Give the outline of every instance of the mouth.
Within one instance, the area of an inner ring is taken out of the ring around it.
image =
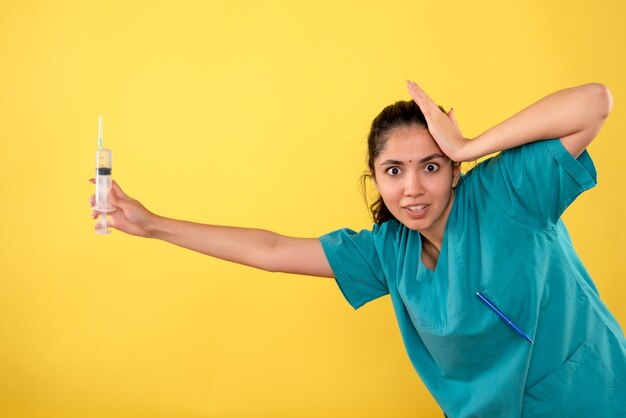
[[[428,209],[429,205],[424,204],[422,205],[417,205],[405,207],[406,210],[409,215],[414,218],[419,218],[423,217],[426,213]]]

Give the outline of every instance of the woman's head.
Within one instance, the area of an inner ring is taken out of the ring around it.
[[[370,174],[374,175],[374,161],[386,145],[389,133],[396,128],[405,126],[416,125],[422,127],[427,128],[427,122],[422,112],[414,101],[399,101],[394,104],[385,107],[377,117],[373,120],[368,138],[368,167]]]
[[[400,101],[385,108],[373,121],[368,139],[368,156],[367,160],[369,172],[367,176],[373,180],[379,195],[370,206],[374,222],[380,224],[394,217],[412,229],[427,230],[437,225],[440,218],[448,208],[453,194],[452,190],[457,184],[460,171],[458,165],[447,158],[438,146],[428,131],[425,117],[414,101]]]

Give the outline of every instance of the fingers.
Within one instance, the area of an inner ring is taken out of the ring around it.
[[[411,81],[407,80],[407,84],[408,90],[410,95],[413,99],[418,105],[422,102],[423,102],[423,98],[421,94],[421,90],[417,85],[417,84]]]
[[[407,84],[409,93],[413,99],[427,118],[441,111],[435,102],[414,82],[407,80]]]
[[[109,192],[108,197],[111,204],[115,207],[119,206],[121,198],[113,187],[112,185],[110,192],[109,190]]]
[[[125,194],[117,182],[113,180],[112,182],[111,189],[109,193],[109,197],[112,203],[115,205],[119,204],[120,200],[123,199],[128,198],[128,195]],[[91,208],[95,206],[95,198],[93,194],[90,199]],[[89,181],[95,184],[96,179],[92,177]]]
[[[128,197],[123,191],[119,185],[114,179],[112,182],[112,188],[115,192],[118,195],[122,197]],[[90,178],[89,181],[94,184],[95,184],[96,179],[94,178]]]
[[[426,94],[416,83],[411,81],[407,81],[408,90],[411,97],[415,100],[418,105],[422,104],[427,105],[429,101],[432,102]]]
[[[448,116],[454,125],[458,128],[459,126],[455,116],[454,110],[455,109],[451,108],[447,115],[449,115]]]
[[[94,219],[98,216],[98,212],[94,210],[93,209],[95,206],[95,195],[91,195],[90,198],[90,206],[92,209],[92,217]]]
[[[120,205],[120,197],[127,197],[123,192],[117,183],[113,181],[112,184],[111,190],[109,193],[109,200],[114,208]],[[96,210],[96,199],[95,195],[90,195],[90,206],[92,210],[91,214],[93,219],[97,218],[101,215],[106,218],[106,215]],[[94,177],[88,180],[95,184],[96,180]]]
[[[116,194],[120,196],[125,198],[128,197],[122,190],[121,188],[116,181],[112,181],[112,188]]]

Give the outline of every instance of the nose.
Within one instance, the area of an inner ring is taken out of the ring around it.
[[[420,178],[419,173],[415,172],[409,172],[405,177],[404,191],[404,195],[410,197],[419,196],[423,194],[424,190],[422,182]]]

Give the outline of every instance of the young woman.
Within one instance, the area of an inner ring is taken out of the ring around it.
[[[413,101],[398,102],[384,109],[374,120],[368,140],[369,173],[381,197],[371,206],[375,226],[359,233],[344,228],[318,238],[293,238],[261,230],[198,224],[156,216],[114,184],[110,198],[116,210],[110,214],[112,227],[134,235],[156,238],[216,257],[266,270],[335,278],[346,299],[355,309],[380,296],[390,294],[408,354],[419,375],[449,417],[515,417],[519,416],[600,417],[626,416],[626,341],[620,326],[601,301],[592,280],[574,250],[560,216],[580,193],[596,185],[596,171],[586,148],[600,130],[613,105],[609,90],[601,84],[590,84],[554,92],[470,141],[463,137],[452,112],[445,113],[413,82],[407,84]],[[470,161],[500,151],[498,155],[475,166],[463,176],[458,162]]]

